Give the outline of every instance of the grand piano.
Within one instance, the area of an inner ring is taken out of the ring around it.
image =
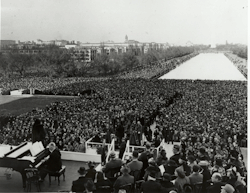
[[[26,188],[26,178],[25,169],[28,168],[35,168],[39,169],[39,168],[42,164],[42,160],[47,157],[49,156],[49,151],[43,147],[42,143],[41,142],[37,142],[33,144],[30,142],[26,142],[14,148],[0,157],[0,167],[4,167],[11,168],[16,171],[21,173],[23,184],[23,188]]]

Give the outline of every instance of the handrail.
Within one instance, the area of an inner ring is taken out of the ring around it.
[[[111,144],[108,149],[108,153],[106,159],[106,164],[109,160],[109,157],[111,152],[114,151],[115,147],[115,139],[113,138],[111,142]]]
[[[160,144],[156,149],[156,154],[157,152],[156,156],[158,156],[159,152],[159,149],[162,147],[164,147],[165,141],[165,139],[163,138]]]
[[[126,155],[130,153],[129,150],[130,152],[129,144],[129,140],[127,140],[126,145],[126,146],[122,159],[123,162],[124,160]]]

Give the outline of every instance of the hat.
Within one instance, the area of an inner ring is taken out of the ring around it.
[[[205,152],[205,147],[204,149],[203,147],[199,149],[200,153],[205,154],[206,150]]]
[[[200,166],[208,166],[210,164],[205,160],[203,160],[198,163]]]
[[[92,161],[88,162],[89,169],[90,168],[94,168],[95,166],[93,162]]]
[[[233,193],[235,190],[233,186],[229,184],[225,184],[227,185],[220,187],[223,189],[228,193]]]
[[[129,167],[125,166],[123,166],[120,170],[123,174],[126,173],[127,174],[131,172],[129,171],[131,171]]]
[[[151,145],[150,143],[146,143],[146,148],[149,149],[150,149]]]
[[[110,158],[115,158],[116,156],[115,152],[112,151],[110,154]]]
[[[80,167],[78,171],[79,174],[83,175],[86,171],[85,167]]]

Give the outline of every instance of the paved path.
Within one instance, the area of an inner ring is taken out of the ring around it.
[[[204,80],[233,80],[246,81],[246,79],[234,65],[225,55],[221,53],[215,54],[217,53],[209,53],[205,54],[200,54],[184,63],[175,69],[166,74],[159,78],[162,79],[186,79],[197,80],[195,79]]]

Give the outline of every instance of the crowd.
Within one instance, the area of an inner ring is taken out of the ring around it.
[[[164,60],[164,59],[153,64],[145,66],[139,69],[137,69],[127,72],[120,74],[119,73],[119,78],[141,78],[150,79],[157,78],[165,74],[174,69],[178,66],[199,54],[197,53],[191,53],[193,54],[186,55],[181,57],[175,58],[168,60]]]
[[[140,154],[136,151],[133,151],[132,155],[132,159],[125,162],[119,158],[116,158],[115,152],[111,152],[109,161],[102,167],[100,171],[96,171],[92,163],[89,163],[89,169],[82,167],[78,170],[80,177],[75,181],[73,181],[71,190],[79,192],[88,191],[97,193],[102,192],[112,192],[117,193],[123,190],[127,192],[160,193],[197,193],[247,193],[247,176],[244,164],[235,150],[230,150],[227,155],[222,156],[220,151],[215,151],[214,156],[215,159],[211,158],[209,150],[204,146],[200,146],[197,152],[187,150],[184,144],[173,146],[173,156],[167,157],[165,150],[163,148],[157,158],[153,158],[153,153],[150,145],[148,142],[146,145],[145,151]],[[92,185],[91,187],[85,186],[88,181]]]
[[[243,75],[247,78],[247,60],[239,57],[240,56],[235,55],[231,53],[226,53],[224,54],[232,63],[233,61],[233,63]]]
[[[40,119],[42,127],[48,132],[48,141],[54,141],[60,150],[70,151],[85,152],[85,141],[94,136],[98,139],[99,133],[116,134],[119,143],[125,138],[130,140],[132,144],[139,145],[143,133],[149,141],[156,145],[163,137],[166,142],[181,141],[181,146],[177,149],[181,157],[168,158],[162,150],[159,156],[154,160],[149,161],[147,156],[145,162],[154,163],[150,169],[163,165],[166,173],[177,176],[176,181],[178,185],[174,185],[178,193],[185,190],[177,181],[183,181],[187,184],[192,184],[189,175],[198,171],[203,173],[203,189],[209,192],[207,180],[214,181],[215,178],[224,184],[228,182],[236,190],[235,178],[240,175],[246,178],[246,172],[240,147],[247,147],[247,82],[241,81],[218,81],[168,80],[146,79],[141,78],[145,76],[150,77],[158,73],[157,67],[154,74],[149,71],[141,74],[140,79],[136,78],[137,71],[123,79],[114,78],[90,79],[77,78],[57,79],[41,78],[10,80],[0,81],[0,84],[4,91],[12,90],[16,88],[37,88],[45,94],[52,94],[75,95],[75,98],[62,102],[55,102],[42,109],[35,109],[30,112],[14,117],[9,117],[8,121],[0,129],[0,143],[17,145],[24,141],[32,141],[32,127],[36,119]],[[143,180],[156,179],[156,173],[149,170]],[[148,129],[153,122],[157,122],[155,131]],[[169,176],[161,174],[163,181],[168,181]],[[167,66],[172,65],[158,64],[161,71]],[[109,142],[110,138],[107,134],[105,141]],[[142,169],[146,169],[150,166],[144,165]],[[84,94],[86,90],[90,90],[89,94]],[[211,178],[215,172],[217,177]],[[173,66],[178,63],[175,59]],[[175,169],[182,166],[182,170]],[[206,182],[204,180],[206,174]]]
[[[234,81],[198,81],[176,80],[155,80],[133,79],[118,79],[114,80],[90,81],[83,84],[78,83],[70,84],[60,88],[67,93],[79,93],[82,86],[96,91],[88,96],[82,96],[63,102],[55,102],[43,109],[34,109],[33,111],[11,118],[10,122],[1,129],[1,143],[17,144],[23,141],[31,140],[31,128],[34,122],[34,118],[38,118],[42,120],[43,127],[48,130],[55,141],[66,149],[75,151],[80,142],[86,140],[100,131],[114,133],[121,139],[124,133],[128,136],[136,129],[132,128],[139,128],[150,137],[148,128],[158,114],[158,117],[156,133],[160,134],[166,132],[174,131],[173,135],[176,141],[184,137],[195,135],[200,143],[205,143],[211,138],[225,143],[230,136],[233,145],[235,138],[240,146],[246,146],[247,120],[247,83]],[[199,146],[199,144],[192,147]]]

